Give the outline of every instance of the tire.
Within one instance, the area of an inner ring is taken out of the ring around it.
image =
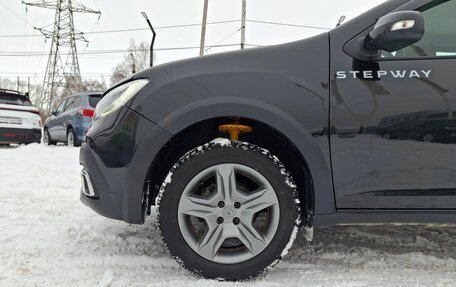
[[[391,139],[392,137],[393,136],[389,133],[385,133],[381,136],[385,139]]]
[[[44,128],[43,143],[45,145],[55,145],[56,143],[56,141],[53,141],[50,136],[49,132],[47,128]]]
[[[427,133],[422,136],[422,141],[424,142],[428,142],[430,143],[435,141],[436,139],[436,137],[431,133]]]
[[[296,187],[290,175],[280,161],[266,150],[251,144],[236,142],[225,139],[214,141],[189,151],[172,168],[160,189],[157,199],[157,225],[166,248],[172,257],[185,268],[191,272],[210,279],[229,280],[242,280],[256,277],[279,262],[291,246],[296,236],[300,222],[300,214],[299,201]]]
[[[67,145],[72,147],[76,147],[80,146],[80,144],[74,131],[72,128],[69,128],[67,132]]]

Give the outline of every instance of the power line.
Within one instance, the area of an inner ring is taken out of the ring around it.
[[[257,20],[247,20],[247,22],[257,23],[264,24],[277,25],[282,26],[295,27],[304,28],[315,29],[326,30],[330,30],[331,28],[324,27],[318,26],[303,25],[286,23],[278,22],[263,21]]]
[[[124,29],[104,30],[88,32],[85,32],[84,35],[96,34],[115,33],[127,32],[140,31],[145,31],[150,29],[148,28],[127,28],[129,29]],[[156,27],[157,30],[162,29],[184,28],[189,27],[201,26],[201,23],[197,24],[186,24],[176,25],[164,26]],[[43,35],[22,35],[18,34],[16,35],[0,35],[0,38],[11,38],[32,37],[38,37]],[[226,21],[221,21],[209,22],[206,24],[211,25],[222,24],[240,22],[240,20],[224,20]]]
[[[111,30],[107,30],[88,32],[84,34],[95,34],[110,33],[125,32],[138,31],[142,31],[149,30],[149,28],[133,28],[129,29],[125,29]],[[159,30],[160,29],[167,29],[180,28],[191,27],[200,26],[203,24],[199,23],[194,23],[196,24],[183,24],[179,25],[161,26],[154,28],[155,29]],[[208,25],[222,24],[239,22],[241,20],[226,20],[224,21],[207,22]]]
[[[0,71],[0,75],[4,75],[8,74],[15,75],[45,75],[45,73],[39,72],[41,73],[27,72],[14,72],[4,71]],[[88,75],[109,75],[113,73],[99,72],[86,72],[81,74]]]
[[[0,2],[0,5],[4,7],[7,10],[18,18],[20,19],[28,25],[32,27],[34,26],[31,24],[25,19],[16,13],[5,5]]]
[[[81,75],[81,78],[84,79],[91,79],[108,78],[112,76],[112,74],[101,74],[97,75]],[[30,77],[32,80],[37,79],[41,82],[41,80],[45,78],[45,75],[40,75],[36,76],[34,75],[26,76],[28,75],[23,75],[23,77]],[[4,75],[6,76],[0,75],[0,79],[17,79],[18,75]],[[21,75],[18,76],[21,77]]]
[[[312,29],[329,30],[332,28],[318,26],[304,25],[288,23],[278,22],[265,21],[255,20],[246,20],[247,22],[263,24],[276,25],[290,27],[294,27]],[[147,28],[130,28],[126,29],[122,29],[104,30],[88,32],[84,33],[84,35],[96,34],[119,33],[126,32],[143,31],[150,30]],[[158,29],[156,30],[163,29],[168,29],[181,28],[201,26],[201,23],[195,23],[193,24],[185,24],[179,25],[161,26],[154,29]],[[11,38],[34,37],[40,37],[43,35],[30,35],[17,34],[13,35],[0,35],[0,38]],[[213,25],[240,22],[242,20],[227,20],[223,21],[208,22],[207,25]],[[0,5],[4,5],[0,3]],[[24,21],[24,19],[20,17]]]
[[[237,29],[234,32],[230,33],[230,34],[219,41],[218,42],[217,41],[215,45],[217,45],[223,42],[228,39],[234,35],[242,29],[242,27]],[[206,48],[205,51],[206,52],[207,52],[214,47],[208,46],[207,50]]]
[[[132,51],[128,49],[114,49],[112,50],[89,50],[78,52],[78,55],[88,55],[107,54],[111,54],[126,53]],[[42,56],[48,54],[41,52],[27,52],[5,51],[0,51],[0,57],[13,57],[17,56],[21,57],[26,56]],[[165,51],[186,50],[199,49],[199,46],[189,46],[185,47],[169,47],[154,49],[157,51]],[[209,48],[214,48],[229,47],[238,46],[238,44],[225,44],[221,45],[217,45],[207,46]],[[135,51],[148,51],[150,50],[144,49],[138,49]],[[255,47],[260,45],[249,44],[245,45]],[[61,55],[65,55],[68,53],[61,52]]]

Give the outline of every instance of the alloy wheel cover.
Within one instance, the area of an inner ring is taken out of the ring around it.
[[[178,205],[178,218],[179,228],[186,242],[197,254],[210,261],[227,264],[239,263],[250,259],[261,253],[271,242],[278,228],[280,213],[278,199],[272,186],[258,171],[243,165],[227,163],[209,167],[198,174],[188,183],[183,192]],[[214,179],[215,187],[211,194],[203,196],[194,192],[202,185],[203,180]],[[246,192],[238,186],[236,179],[239,175],[249,179],[257,185],[254,190]],[[200,231],[205,228],[204,232]]]
[[[74,133],[70,132],[68,134],[67,140],[68,146],[74,146],[74,139],[73,134]]]

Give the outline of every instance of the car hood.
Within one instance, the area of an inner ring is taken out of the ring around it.
[[[319,35],[299,41],[278,45],[221,53],[188,59],[160,65],[140,72],[134,75],[132,79],[148,78],[157,83],[161,82],[165,84],[170,81],[207,74],[249,72],[270,73],[285,77],[297,83],[302,83],[303,78],[303,74],[311,75],[316,64],[322,65],[327,62],[328,54],[329,40],[328,33],[323,33]]]

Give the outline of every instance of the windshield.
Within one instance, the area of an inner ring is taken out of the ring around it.
[[[94,108],[95,108],[99,101],[100,101],[101,97],[101,95],[90,95],[89,98],[89,105]]]
[[[0,94],[0,104],[20,105],[21,106],[32,106],[31,102],[28,100],[23,96],[6,94]]]

